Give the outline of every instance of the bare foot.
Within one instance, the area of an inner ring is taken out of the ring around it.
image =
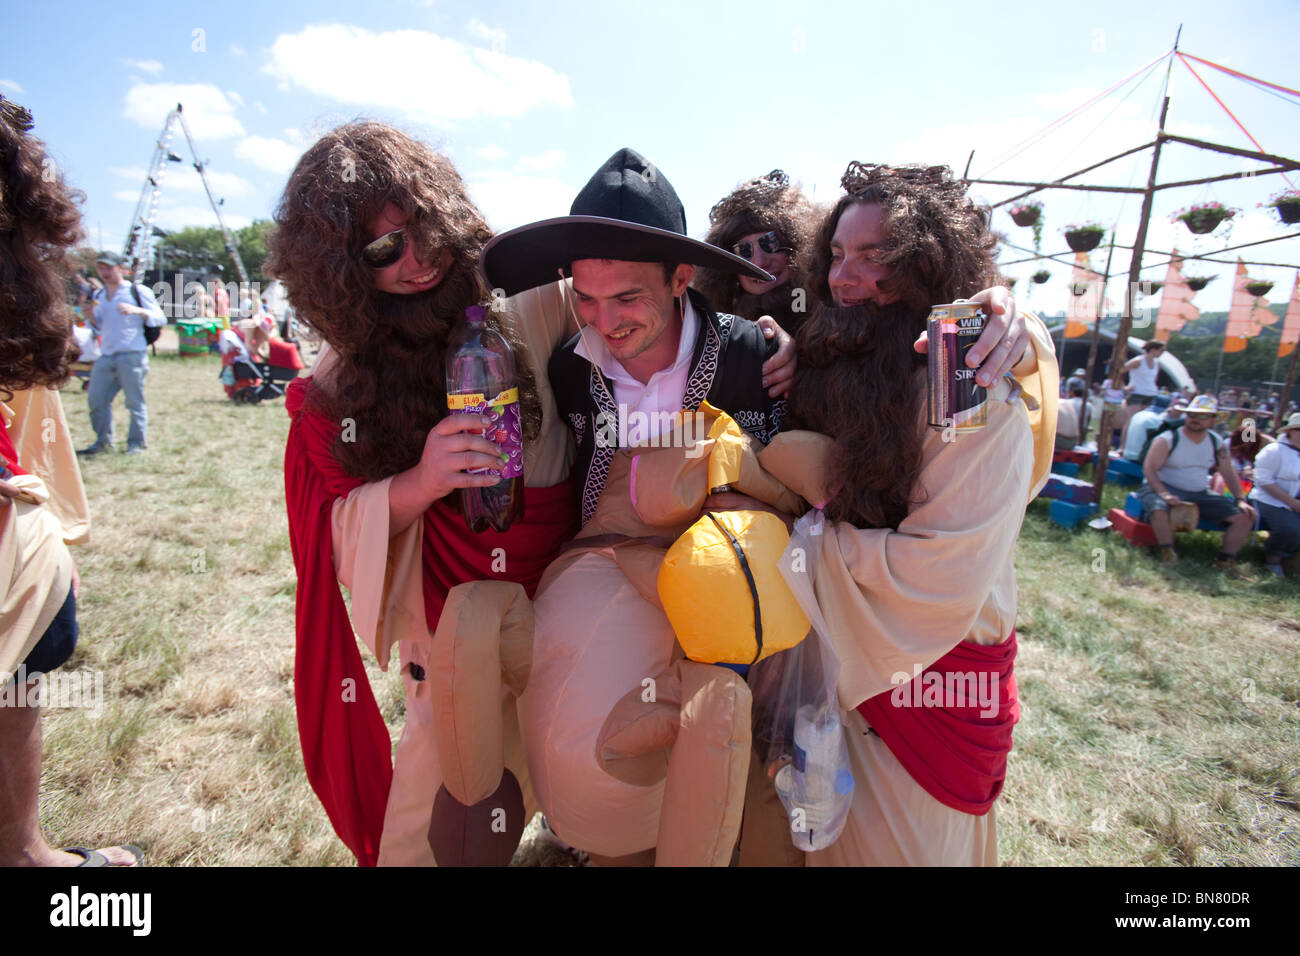
[[[92,851],[104,857],[108,866],[129,867],[136,867],[141,865],[141,859],[124,846],[113,846]],[[79,853],[63,851],[55,851],[53,855],[55,859],[47,865],[55,866],[72,867],[80,866],[86,863],[86,857]]]

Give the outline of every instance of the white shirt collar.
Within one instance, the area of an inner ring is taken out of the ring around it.
[[[616,383],[634,386],[639,390],[649,385],[636,380],[611,353],[603,338],[597,333],[583,331],[575,348],[575,354],[597,366],[605,377]],[[672,365],[651,375],[651,382],[657,377],[670,373],[690,361],[699,329],[699,319],[688,296],[683,296],[684,308],[681,333],[675,359]]]

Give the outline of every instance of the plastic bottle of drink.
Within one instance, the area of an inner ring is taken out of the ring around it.
[[[478,414],[491,418],[491,424],[482,434],[501,448],[503,468],[500,479],[495,485],[460,489],[462,511],[469,528],[477,533],[491,527],[502,533],[514,520],[524,517],[522,452],[523,448],[515,360],[511,349],[503,337],[485,323],[486,308],[472,305],[466,311],[466,319],[453,330],[446,352],[446,387],[448,408],[451,414]],[[487,469],[475,469],[469,473],[487,473]]]
[[[794,728],[794,760],[777,771],[773,783],[791,819],[791,835],[795,846],[806,852],[824,849],[839,837],[847,820],[852,801],[854,781],[848,762],[847,748],[842,725],[834,709],[805,705],[797,709]]]

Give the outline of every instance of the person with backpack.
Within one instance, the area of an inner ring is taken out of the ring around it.
[[[1255,484],[1250,496],[1259,509],[1263,526],[1270,532],[1265,546],[1267,570],[1279,577],[1284,576],[1283,561],[1300,551],[1300,414],[1293,414],[1281,428],[1277,439],[1261,450],[1255,458],[1254,469]]]
[[[1145,518],[1152,525],[1164,563],[1171,564],[1177,561],[1169,512],[1172,507],[1184,502],[1197,505],[1200,518],[1226,526],[1222,547],[1215,561],[1217,569],[1233,571],[1237,553],[1254,526],[1257,511],[1247,503],[1225,441],[1210,429],[1218,414],[1217,402],[1210,396],[1199,396],[1189,403],[1174,405],[1173,412],[1185,414],[1186,422],[1182,427],[1159,434],[1152,441],[1143,465],[1145,482],[1139,491]],[[1210,472],[1219,472],[1231,493],[1232,499],[1211,493],[1207,486]]]
[[[127,454],[142,453],[146,447],[147,411],[144,386],[149,367],[147,349],[151,339],[147,330],[164,326],[166,319],[149,287],[126,280],[125,260],[120,254],[104,250],[96,259],[96,269],[105,286],[103,292],[96,294],[88,314],[92,325],[100,336],[100,357],[94,362],[87,394],[92,425],[97,441],[77,454],[91,456],[113,448],[112,401],[119,390],[123,391],[130,418],[127,445]]]

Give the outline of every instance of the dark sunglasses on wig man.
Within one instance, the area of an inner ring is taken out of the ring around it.
[[[782,251],[786,251],[782,245],[775,231],[769,231],[757,237],[757,247],[768,254],[775,254]],[[748,240],[743,240],[732,245],[732,253],[746,260],[751,261],[755,252],[754,243]]]

